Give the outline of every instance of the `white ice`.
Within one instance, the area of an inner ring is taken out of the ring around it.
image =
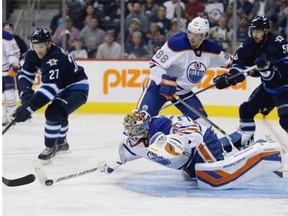
[[[236,216],[241,215],[246,216],[250,215],[257,216],[273,215],[282,216],[288,216],[288,198],[247,198],[193,197],[193,189],[190,196],[180,195],[172,197],[162,196],[154,196],[147,193],[136,192],[122,186],[128,179],[134,176],[140,176],[144,173],[151,173],[150,178],[159,184],[156,173],[170,171],[166,168],[143,159],[138,160],[128,163],[118,169],[112,175],[96,172],[58,183],[50,187],[44,187],[37,181],[25,186],[13,187],[2,186],[2,213],[6,216],[45,216],[51,215],[56,216],[103,215],[151,215],[164,216],[173,215],[202,216],[207,215]],[[53,178],[63,176],[91,168],[93,168],[92,159],[112,149],[121,136],[123,115],[95,115],[73,114],[70,118],[70,126],[68,138],[71,149],[71,153],[56,156],[51,164],[44,167],[48,177]],[[9,129],[2,137],[3,145],[2,151],[3,175],[11,180],[34,172],[34,166],[39,164],[37,157],[44,147],[43,141],[44,121],[43,113],[34,114],[33,119],[28,122],[18,124]],[[257,131],[256,138],[264,138],[264,134],[271,135],[275,141],[287,146],[287,136],[278,124],[278,120],[267,120],[257,119]],[[233,132],[238,124],[238,118],[209,118],[227,132]],[[177,184],[182,185],[180,180]]]

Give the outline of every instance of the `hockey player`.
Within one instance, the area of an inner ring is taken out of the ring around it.
[[[82,67],[76,64],[72,57],[67,54],[63,49],[51,43],[51,36],[49,32],[46,28],[35,29],[31,37],[31,49],[27,51],[24,64],[21,72],[19,76],[19,89],[23,104],[13,113],[13,117],[15,117],[17,122],[23,122],[27,120],[31,114],[42,107],[46,104],[51,101],[45,111],[45,119],[46,117],[44,139],[46,148],[39,154],[38,158],[44,162],[55,156],[56,152],[61,151],[67,151],[69,148],[66,138],[68,130],[68,119],[69,115],[82,105],[86,103],[88,95],[89,86],[87,77]],[[32,87],[37,70],[41,75],[41,85],[33,95]]]
[[[197,181],[204,188],[217,188],[221,189],[233,187],[257,175],[269,170],[276,170],[282,167],[281,162],[281,149],[279,145],[275,143],[270,143],[263,141],[249,149],[245,149],[241,151],[236,150],[230,153],[230,156],[225,156],[221,142],[210,128],[200,124],[186,116],[173,116],[169,118],[164,116],[156,116],[152,118],[146,111],[139,110],[135,110],[124,117],[124,136],[113,152],[105,157],[98,158],[94,161],[98,168],[107,173],[111,173],[121,165],[139,158],[143,158],[160,164],[166,167],[183,171],[184,176],[189,179],[197,177]]]
[[[16,91],[15,93],[16,88],[15,77],[20,67],[19,63],[20,55],[20,50],[15,40],[11,34],[7,31],[3,30],[2,35],[2,93],[3,97],[2,102],[2,125],[6,125],[10,123],[12,114],[16,109]]]
[[[277,36],[271,32],[269,32],[270,24],[266,16],[256,16],[252,21],[249,28],[249,32],[250,38],[243,42],[237,50],[234,56],[233,68],[227,73],[223,75],[215,77],[214,81],[218,89],[222,89],[235,84],[244,80],[247,74],[241,75],[234,79],[229,80],[229,76],[233,75],[244,68],[255,64],[257,66],[257,70],[251,75],[255,77],[260,77],[261,83],[253,92],[247,101],[241,104],[239,109],[240,119],[240,132],[242,135],[242,145],[247,145],[253,138],[256,128],[254,118],[256,114],[261,113],[267,116],[275,106],[277,109],[279,118],[279,122],[282,128],[288,133],[288,49],[288,44],[282,36]]]
[[[186,33],[182,32],[170,38],[157,52],[152,58],[150,62],[150,70],[151,72],[144,86],[143,92],[136,106],[139,109],[145,110],[152,116],[157,116],[161,108],[168,100],[175,102],[173,95],[176,93],[182,99],[192,95],[193,93],[191,89],[199,83],[205,74],[206,70],[211,67],[228,67],[232,63],[232,59],[230,55],[221,51],[218,45],[206,39],[209,31],[209,24],[208,20],[200,17],[197,17],[189,23]],[[207,116],[207,115],[202,104],[196,95],[186,100],[189,105],[194,107],[204,115]],[[203,122],[201,123],[208,124],[180,103],[175,106],[185,115]]]

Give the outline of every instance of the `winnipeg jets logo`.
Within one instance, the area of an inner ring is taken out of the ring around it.
[[[186,71],[186,74],[187,78],[190,82],[195,84],[200,82],[203,77],[205,73],[206,69],[205,65],[201,62],[192,62],[188,67]]]
[[[262,72],[260,71],[261,76],[263,80],[267,81],[271,80],[274,76],[275,72],[274,74],[274,71],[266,71]]]
[[[51,65],[49,66],[57,65],[58,59],[49,59],[51,60],[47,61],[47,64]]]
[[[275,42],[279,41],[280,43],[285,39],[281,36],[277,36],[275,40]]]

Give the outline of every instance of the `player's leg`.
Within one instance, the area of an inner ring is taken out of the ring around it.
[[[68,116],[87,101],[88,91],[65,91],[54,99],[50,105],[46,108],[45,115],[46,120],[45,125],[45,131],[44,138],[46,147],[43,151],[38,157],[39,159],[44,160],[48,160],[53,157],[54,157],[57,151],[64,151],[70,149],[66,138],[69,126],[68,121]]]
[[[147,111],[152,117],[158,115],[159,112],[161,108],[167,101],[165,97],[161,95],[160,96],[159,90],[160,86],[156,85],[157,84],[153,81],[149,79],[148,79],[144,85],[142,94],[140,96],[136,105],[136,109],[139,109]]]
[[[254,119],[255,115],[259,113],[265,114],[265,115],[269,114],[274,107],[275,107],[273,99],[264,89],[262,85],[260,85],[253,91],[248,100],[240,105],[239,110],[240,121],[239,126],[239,131],[238,131],[241,135],[242,136],[241,140],[241,144],[242,146],[246,146],[254,142],[253,141],[253,140],[256,129],[256,125]]]
[[[275,104],[276,105],[279,118],[279,123],[280,125],[283,129],[285,131],[288,133],[288,91],[277,94],[272,94]]]
[[[2,89],[3,96],[2,105],[3,110],[2,111],[2,118],[3,116],[6,118],[2,119],[2,125],[5,124],[4,125],[10,122],[13,113],[16,109],[16,100],[15,83],[14,77],[7,76],[3,76],[2,79],[3,84]],[[4,122],[3,121],[4,119],[6,121]]]
[[[199,144],[192,152],[190,161],[188,162],[186,166],[183,170],[192,178],[196,178],[195,168],[195,164],[198,163],[209,163],[219,161],[224,159],[223,152],[222,144],[220,142],[216,134],[209,128],[208,128],[203,137],[204,144]]]
[[[179,103],[175,105],[183,114],[183,115],[188,116],[200,123],[202,125],[206,125],[204,126],[210,127],[210,125],[204,120],[181,103]],[[197,96],[195,95],[192,97],[188,98],[185,102],[192,107],[194,107],[195,108],[205,116],[207,117],[207,114],[201,102]],[[183,95],[179,95],[179,96],[181,99],[185,98],[191,94],[193,93],[191,91],[191,93]],[[177,101],[173,101],[171,102],[175,102]]]

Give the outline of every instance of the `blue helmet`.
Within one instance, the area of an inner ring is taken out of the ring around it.
[[[269,29],[270,27],[270,23],[267,17],[265,16],[256,16],[252,21],[249,27],[251,28],[249,29]]]
[[[49,42],[51,41],[51,35],[49,31],[47,30],[49,29],[43,28],[36,28],[32,34],[30,39],[32,44],[38,43]]]

